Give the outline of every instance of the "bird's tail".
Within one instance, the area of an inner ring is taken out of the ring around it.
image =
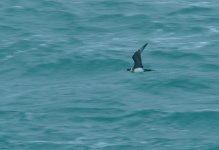
[[[144,69],[144,72],[150,71],[154,71],[156,70],[148,69]]]
[[[138,51],[140,51],[141,54],[145,48],[148,44],[148,43],[144,44]]]

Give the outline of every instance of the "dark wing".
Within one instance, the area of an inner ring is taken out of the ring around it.
[[[140,51],[141,54],[145,48],[148,44],[148,43],[144,44],[138,51]]]
[[[139,50],[136,51],[132,57],[134,61],[134,65],[133,69],[138,68],[143,68],[141,57],[141,54],[145,48],[148,44],[147,42],[146,44],[142,46]]]
[[[132,57],[133,61],[134,59],[134,64],[133,69],[138,68],[143,68],[141,57],[141,54],[139,50],[137,51],[136,51]]]

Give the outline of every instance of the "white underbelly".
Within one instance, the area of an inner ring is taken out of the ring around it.
[[[144,72],[144,69],[142,68],[135,68],[133,72]]]

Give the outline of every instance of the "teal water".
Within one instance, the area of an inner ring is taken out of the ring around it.
[[[219,0],[177,0],[160,1],[128,0],[92,0],[38,0],[34,1],[26,0],[1,0],[0,5],[0,150],[7,150],[155,150],[219,150],[219,144],[219,48]],[[126,72],[126,68],[132,67],[131,57],[134,51],[143,45],[146,41],[150,43],[142,55],[144,67],[157,70],[149,73],[137,74]]]

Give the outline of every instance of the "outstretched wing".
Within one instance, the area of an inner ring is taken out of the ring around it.
[[[141,54],[145,48],[148,44],[148,43],[144,44],[138,51],[140,51]]]
[[[149,43],[147,43],[143,45],[140,49],[136,51],[132,57],[133,61],[134,59],[134,64],[133,69],[138,68],[143,68],[141,57],[141,54],[145,48],[148,44]]]

